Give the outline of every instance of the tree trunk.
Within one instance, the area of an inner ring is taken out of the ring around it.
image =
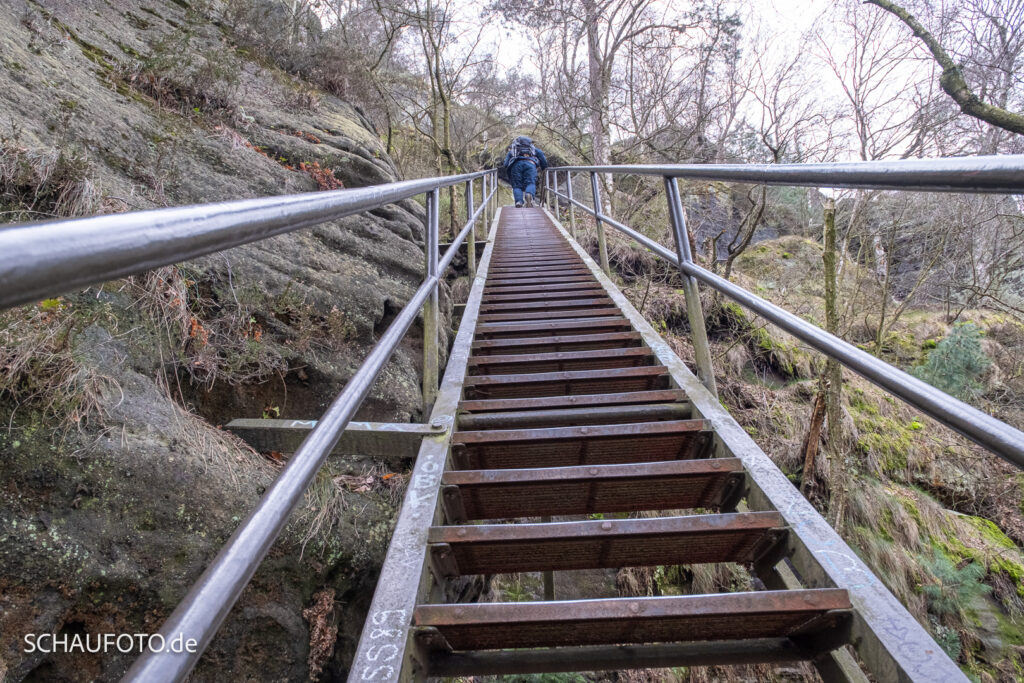
[[[829,358],[826,363],[825,377],[826,389],[825,405],[828,421],[827,440],[830,480],[829,520],[833,527],[838,529],[842,520],[842,510],[846,495],[846,473],[842,462],[845,449],[842,442],[841,407],[842,379],[841,365],[836,360]],[[825,283],[825,304],[826,330],[833,335],[838,335],[839,322],[838,307],[837,256],[834,200],[830,198],[825,202],[824,217],[824,244],[823,259]]]
[[[819,447],[820,437],[826,410],[826,397],[828,390],[828,383],[823,380],[813,406],[810,424],[803,446],[803,468],[800,491],[806,495],[806,491],[814,477],[815,460]]]

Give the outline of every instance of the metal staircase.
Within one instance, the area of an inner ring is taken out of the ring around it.
[[[831,680],[867,680],[846,649],[872,608],[900,625],[900,641],[863,653],[881,671],[916,680],[963,680],[960,672],[803,498],[782,512],[750,471],[769,473],[768,487],[796,490],[749,439],[736,439],[737,424],[721,409],[705,412],[710,395],[597,266],[545,210],[501,208],[466,308],[439,400],[442,410],[455,409],[449,452],[437,483],[440,499],[433,517],[409,543],[401,532],[384,569],[349,680],[386,680],[811,660]],[[552,592],[551,571],[701,563],[733,563],[747,567],[767,590],[724,594],[561,600]],[[491,576],[518,572],[546,572],[545,600],[530,602],[445,602],[450,583],[468,576]],[[837,581],[811,555],[802,535],[822,534],[842,578]],[[914,664],[892,657],[886,649],[916,651]],[[850,585],[850,569],[860,573],[858,584]]]
[[[786,523],[777,512],[734,512],[746,479],[740,459],[712,457],[712,428],[706,420],[692,418],[692,407],[586,265],[538,208],[502,212],[482,299],[450,466],[441,479],[446,524],[429,528],[429,566],[437,583],[459,576],[721,562],[766,567],[785,556]],[[418,651],[414,662],[426,676],[538,672],[537,649],[518,657],[508,651],[523,648],[559,648],[553,669],[588,670],[595,655],[609,668],[633,667],[639,652],[615,646],[674,642],[686,662],[701,654],[695,643],[730,641],[766,661],[784,650],[795,659],[812,659],[847,641],[851,605],[845,589],[810,589],[712,595],[518,603],[418,604],[412,618]],[[536,523],[532,519],[555,516],[576,518],[572,521]],[[626,513],[657,510],[660,516],[631,519]],[[669,511],[696,507],[708,512],[678,516]],[[659,657],[674,665],[671,647],[659,647]],[[509,296],[520,300],[518,312],[507,310]],[[597,513],[610,515],[608,520],[585,519]]]
[[[960,670],[718,402],[697,287],[711,287],[1002,458],[1024,469],[1024,433],[904,373],[692,262],[677,178],[816,187],[1024,194],[1024,156],[824,164],[571,167],[547,170],[548,199],[567,209],[573,234],[576,208],[595,218],[601,269],[545,209],[495,209],[497,180],[495,170],[370,187],[10,226],[0,232],[0,308],[19,305],[425,195],[424,280],[319,420],[238,421],[260,443],[290,443],[288,464],[159,629],[164,643],[187,638],[196,648],[145,652],[125,674],[125,681],[182,681],[193,669],[331,452],[415,457],[415,464],[350,673],[351,681],[398,681],[431,677],[799,661],[812,661],[825,680],[879,681],[965,681]],[[646,598],[558,600],[546,579],[544,601],[524,603],[447,603],[454,585],[468,576],[727,561],[746,566],[764,591]],[[694,375],[619,291],[609,276],[604,226],[619,231],[681,269],[698,375]],[[351,421],[396,347],[417,319],[422,319],[424,425]],[[597,174],[653,175],[663,179],[676,249],[669,249],[602,212]],[[443,378],[438,384],[438,289],[463,244],[474,282]],[[441,254],[438,226],[441,188],[464,185],[466,221]],[[590,174],[591,206],[573,197],[572,173]],[[477,268],[477,222],[491,228]]]

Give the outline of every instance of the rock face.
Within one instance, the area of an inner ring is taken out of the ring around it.
[[[154,633],[276,474],[277,463],[247,450],[213,425],[262,413],[305,419],[317,418],[422,279],[423,209],[413,200],[3,314],[0,410],[0,680],[118,680],[137,653],[51,654],[25,651],[27,634]],[[128,210],[391,182],[397,177],[392,163],[355,108],[248,57],[207,6],[182,0],[0,0],[0,216],[37,217]],[[329,462],[302,509],[276,544],[193,675],[193,680],[306,680],[314,660],[324,668],[320,680],[342,680],[385,552],[401,476],[383,481],[381,463],[354,461]],[[419,326],[414,327],[377,383],[359,418],[402,421],[418,416]],[[306,617],[339,628],[334,652],[310,652],[310,624]],[[346,474],[372,483],[350,488]]]

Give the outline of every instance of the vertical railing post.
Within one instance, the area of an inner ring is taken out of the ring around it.
[[[496,175],[497,171],[495,170],[488,178],[488,186],[489,196],[487,200],[488,204],[488,217],[485,223],[485,234],[489,234],[489,226],[495,213],[495,202],[497,198],[498,184]]]
[[[696,279],[681,270],[689,324],[691,329],[691,338],[694,350],[698,376],[709,391],[717,398],[717,391],[706,328]],[[693,259],[685,216],[676,178],[665,175],[664,181],[672,230],[680,263],[692,263]]]
[[[481,199],[483,203],[482,222],[484,235],[486,236],[488,232],[489,220],[488,216],[490,208],[489,193],[489,184],[490,174],[485,174],[482,178],[482,194]]]
[[[475,275],[476,271],[476,222],[473,218],[474,206],[474,196],[473,181],[472,179],[465,182],[465,197],[467,221],[473,220],[472,226],[468,234],[467,240],[468,254],[468,264],[470,275]]]
[[[569,207],[570,229],[570,233],[575,240],[576,237],[575,207],[573,201],[573,188],[572,184],[571,171],[567,171],[566,174],[567,195]]]
[[[608,260],[606,242],[603,222],[597,215],[602,213],[601,200],[598,184],[597,173],[592,171],[590,175],[597,233],[598,241],[600,265],[606,274],[610,276],[611,272]]]
[[[438,392],[439,363],[438,356],[438,343],[439,283],[435,282],[430,295],[423,305],[423,328],[424,340],[423,385],[422,385],[424,416],[429,416]],[[439,204],[440,196],[439,189],[436,188],[427,193],[427,217],[425,241],[426,275],[428,279],[436,277],[438,268],[439,232]]]

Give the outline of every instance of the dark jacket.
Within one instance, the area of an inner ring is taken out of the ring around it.
[[[517,161],[521,160],[525,160],[530,162],[537,166],[541,171],[548,167],[548,163],[545,155],[540,148],[534,147],[536,153],[536,157],[525,156],[521,155],[513,158],[511,149],[508,151],[502,165],[504,168],[508,168]]]

